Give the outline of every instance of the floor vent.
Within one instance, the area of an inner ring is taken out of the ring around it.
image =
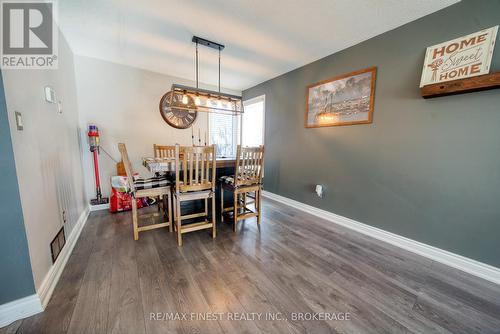
[[[53,263],[55,262],[65,244],[66,240],[65,239],[64,227],[62,227],[56,235],[55,237],[50,244],[51,251],[52,255],[52,259]]]

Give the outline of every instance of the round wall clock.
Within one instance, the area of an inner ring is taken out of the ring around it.
[[[184,129],[188,128],[193,124],[196,119],[197,115],[196,106],[192,97],[187,96],[188,100],[186,107],[191,109],[187,110],[173,107],[170,106],[172,92],[170,90],[161,98],[159,106],[160,112],[163,119],[171,126],[178,129]],[[181,103],[182,95],[174,94],[174,104],[178,104]]]

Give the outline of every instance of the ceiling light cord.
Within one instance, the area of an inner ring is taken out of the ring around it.
[[[196,41],[196,88],[199,88],[198,83],[198,41]]]
[[[219,60],[218,69],[219,74],[218,78],[219,76],[218,83],[218,90],[220,94],[221,91],[220,85],[221,67],[220,65],[221,61],[221,50],[219,46],[218,51],[218,62]]]

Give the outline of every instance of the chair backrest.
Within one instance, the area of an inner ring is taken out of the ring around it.
[[[169,158],[174,159],[175,157],[175,146],[170,146],[160,145],[154,144],[154,157],[157,158]]]
[[[133,177],[132,166],[129,159],[125,144],[123,143],[118,143],[118,148],[121,154],[122,160],[125,168],[127,179],[128,184],[131,191],[133,194],[135,191],[135,189]]]
[[[182,146],[176,145],[175,149],[176,193],[192,191],[198,191],[211,189],[215,192],[216,176],[216,149],[215,145],[209,146]],[[182,180],[181,177],[181,169],[182,171]]]
[[[236,186],[241,185],[248,185],[259,184],[262,182],[264,163],[264,146],[262,145],[258,147],[242,147],[241,145],[237,145],[237,150],[235,172],[235,179],[234,181]]]

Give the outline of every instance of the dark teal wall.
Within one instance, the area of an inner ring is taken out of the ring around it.
[[[452,6],[244,91],[244,98],[248,99],[262,94],[266,94],[266,149],[265,190],[318,207],[409,238],[500,267],[500,90],[496,90],[425,100],[420,96],[419,84],[425,50],[429,46],[500,24],[500,0],[464,1]],[[378,66],[373,124],[309,129],[304,128],[305,91],[307,85],[342,74],[372,66]],[[497,42],[491,71],[500,71],[500,37]],[[322,184],[327,188],[323,200],[314,195],[314,184]]]
[[[21,206],[14,159],[5,99],[3,82],[1,72],[0,74],[0,186],[0,305],[35,293],[27,242]]]

